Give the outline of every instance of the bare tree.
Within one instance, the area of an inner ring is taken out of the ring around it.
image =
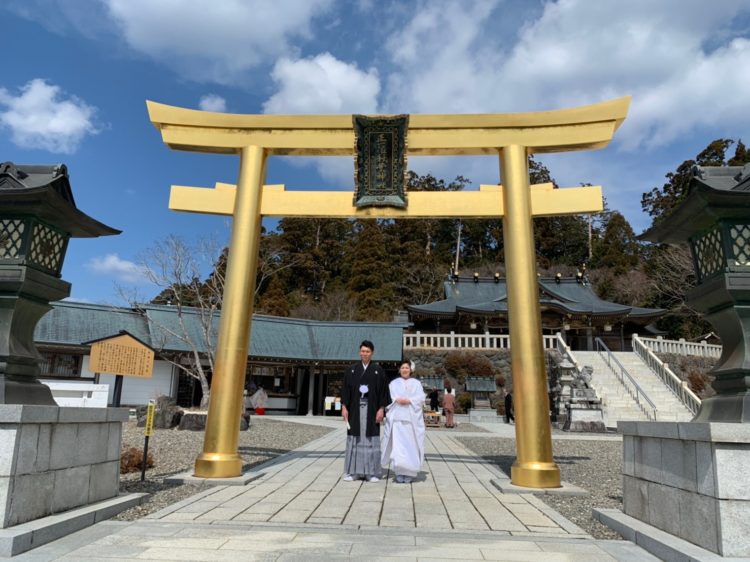
[[[173,365],[180,371],[197,380],[201,386],[203,394],[200,407],[207,408],[210,395],[209,374],[213,372],[218,314],[221,307],[224,284],[225,267],[217,267],[223,255],[219,244],[210,239],[200,241],[192,246],[179,236],[171,235],[161,241],[157,242],[139,256],[137,260],[145,278],[160,289],[160,293],[152,300],[152,305],[144,304],[134,295],[118,287],[121,296],[145,316],[152,330],[152,340],[160,357]],[[153,305],[165,305],[170,307],[169,321],[158,314],[162,307]]]
[[[665,246],[659,249],[659,253],[653,261],[653,266],[650,272],[650,284],[652,289],[662,297],[674,314],[689,316],[697,316],[701,315],[686,302],[686,295],[695,285],[695,277],[690,250],[687,244]]]
[[[155,243],[138,257],[137,261],[146,279],[159,288],[160,292],[149,305],[118,286],[119,294],[146,317],[152,329],[152,337],[160,357],[169,362],[183,373],[197,380],[201,386],[203,394],[200,407],[207,408],[210,394],[209,375],[214,372],[216,339],[218,334],[218,321],[223,299],[226,269],[227,249],[212,238],[203,239],[192,245],[179,236],[171,235]],[[268,236],[269,241],[262,245],[258,265],[258,276],[255,292],[256,296],[262,286],[273,275],[294,264],[284,261],[273,236]],[[159,313],[162,308],[154,305],[165,305],[170,307],[169,321]]]

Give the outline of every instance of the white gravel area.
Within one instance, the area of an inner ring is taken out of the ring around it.
[[[147,493],[151,494],[144,503],[119,514],[114,520],[135,520],[188,497],[203,489],[203,485],[177,485],[164,483],[164,478],[192,469],[196,458],[202,452],[204,432],[172,429],[157,429],[149,441],[149,455],[153,455],[154,467],[147,470],[145,482],[140,481],[141,473],[137,472],[121,475],[121,493]],[[295,449],[330,432],[331,428],[282,421],[253,416],[248,430],[240,432],[239,450],[244,462],[244,470]],[[136,447],[142,450],[144,442],[144,429],[137,427],[135,420],[123,424],[122,448]]]
[[[591,515],[593,507],[622,509],[622,442],[607,440],[558,440],[553,441],[553,457],[560,469],[562,480],[587,490],[589,494],[585,496],[565,496],[537,495],[541,500],[597,539],[622,539],[620,535],[593,519]],[[514,439],[494,437],[457,437],[458,441],[475,453],[496,465],[508,475],[516,456]]]

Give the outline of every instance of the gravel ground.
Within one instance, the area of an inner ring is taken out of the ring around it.
[[[121,491],[128,493],[147,493],[151,494],[144,503],[118,514],[114,519],[130,521],[138,519],[188,497],[203,489],[203,485],[182,485],[166,484],[163,478],[192,469],[195,460],[202,450],[204,433],[200,431],[170,430],[156,430],[149,441],[149,455],[153,455],[154,467],[147,470],[145,482],[140,482],[140,472],[121,475]],[[254,415],[249,430],[240,432],[239,450],[244,462],[244,470],[297,448],[332,431],[330,428],[260,418]],[[135,420],[123,424],[123,447],[135,447],[142,449],[144,441],[143,428],[137,428]]]
[[[622,509],[622,443],[618,441],[580,440],[555,440],[553,444],[554,460],[560,468],[562,480],[585,489],[590,493],[586,496],[559,496],[541,495],[537,497],[597,539],[621,539],[620,535],[593,519],[591,515],[593,507]],[[456,439],[475,453],[497,465],[508,475],[516,457],[515,448],[515,440],[506,438],[460,437]]]

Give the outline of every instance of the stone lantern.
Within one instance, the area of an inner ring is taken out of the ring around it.
[[[693,421],[716,422],[750,422],[750,164],[743,167],[696,167],[686,198],[670,214],[647,231],[639,238],[659,243],[689,243],[692,253],[697,286],[687,294],[688,302],[705,316],[722,340],[723,350],[717,366],[710,373],[716,377],[712,385],[717,395],[704,400],[698,413]]]
[[[51,309],[49,302],[62,299],[70,295],[70,284],[60,278],[68,242],[71,237],[93,237],[116,234],[120,232],[97,221],[77,209],[72,193],[66,165],[16,165],[6,161],[0,165],[0,404],[38,404],[55,405],[49,388],[38,381],[40,357],[33,341],[34,329],[40,318]]]

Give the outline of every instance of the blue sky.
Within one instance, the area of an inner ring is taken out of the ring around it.
[[[91,216],[124,232],[120,236],[71,241],[63,273],[76,300],[122,303],[114,284],[136,289],[145,297],[155,294],[138,270],[139,257],[171,233],[193,241],[206,236],[226,241],[230,227],[226,218],[174,213],[167,209],[170,184],[210,186],[217,181],[235,182],[238,164],[236,157],[173,152],[164,145],[146,115],[145,99],[172,105],[238,113],[459,113],[538,111],[582,105],[632,94],[631,112],[608,149],[541,157],[560,185],[601,184],[610,207],[623,213],[639,233],[651,222],[640,210],[641,193],[664,182],[664,174],[720,136],[748,141],[750,76],[750,3],[745,0],[628,0],[560,0],[552,3],[523,0],[338,1],[334,0],[6,0],[0,8],[4,39],[0,85],[0,161],[67,164],[77,205]],[[352,188],[353,165],[350,159],[277,159],[269,165],[268,182],[300,187],[344,189]],[[477,184],[499,182],[497,158],[410,158],[411,169],[449,179],[461,174]]]

